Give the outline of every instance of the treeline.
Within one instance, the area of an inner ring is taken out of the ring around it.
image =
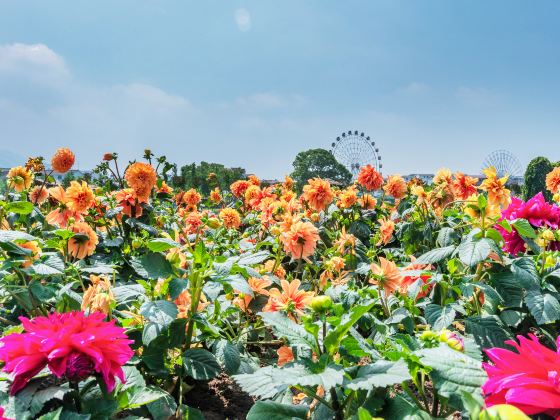
[[[172,178],[172,186],[184,189],[194,188],[207,195],[211,190],[217,187],[223,190],[229,189],[229,186],[234,182],[240,179],[245,179],[247,176],[246,170],[240,167],[228,168],[222,164],[205,162],[203,161],[198,164],[194,163],[182,166]]]

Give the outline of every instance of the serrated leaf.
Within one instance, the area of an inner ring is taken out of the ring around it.
[[[296,323],[280,312],[261,312],[257,314],[260,315],[264,323],[269,326],[272,327],[277,338],[286,338],[291,345],[302,344],[311,347],[315,347],[316,344],[315,339],[312,334],[305,330],[305,328],[301,325]]]
[[[241,363],[240,354],[239,350],[236,345],[226,340],[220,340],[216,342],[214,351],[216,358],[219,363],[224,369],[227,374],[232,375],[236,373]]]
[[[540,279],[534,262],[531,258],[527,257],[522,257],[524,258],[519,258],[513,261],[511,265],[511,270],[514,274],[516,279],[521,287],[528,289],[538,288],[540,284]]]
[[[23,201],[15,201],[17,202],[13,202],[7,203],[4,207],[5,211],[15,213],[21,215],[25,215],[29,214],[33,211],[34,207],[32,203],[31,202]]]
[[[453,245],[455,241],[459,239],[459,237],[456,232],[452,228],[448,227],[444,227],[439,231],[438,235],[437,240],[436,242],[439,247],[449,247]]]
[[[187,279],[177,278],[175,278],[170,281],[168,288],[171,299],[175,300],[184,290],[188,288],[189,283]]]
[[[169,277],[173,272],[171,265],[161,253],[151,253],[138,257],[132,258],[131,265],[137,274],[144,278],[157,280],[157,279]]]
[[[174,248],[180,247],[180,244],[167,238],[155,238],[148,241],[147,246],[152,252],[163,252],[168,250]]]
[[[439,305],[433,304],[428,304],[425,310],[425,315],[428,322],[433,328],[435,330],[441,330],[447,328],[455,319],[456,315],[456,311],[452,307],[448,305],[443,307]]]
[[[505,347],[505,341],[513,338],[512,334],[504,326],[500,319],[496,316],[487,316],[483,317],[479,316],[475,316],[465,320],[465,326],[467,334],[472,334],[475,340],[480,347],[484,349],[495,347]]]
[[[325,349],[331,354],[337,349],[344,337],[353,326],[361,317],[373,307],[374,303],[373,302],[367,305],[361,305],[353,307],[348,318],[343,320],[334,330],[329,331],[324,340]]]
[[[247,415],[247,420],[260,420],[264,419],[271,420],[290,420],[295,418],[302,419],[306,419],[309,407],[304,405],[293,405],[283,404],[272,401],[257,401],[250,410]]]
[[[169,394],[161,389],[157,387],[153,386],[135,386],[127,390],[129,396],[127,405],[123,408],[131,409],[139,407],[155,401],[161,398],[168,396]]]
[[[52,255],[43,260],[45,261],[37,262],[32,266],[33,271],[37,274],[42,275],[59,275],[64,273],[65,267],[64,261],[57,255]]]
[[[448,246],[441,248],[437,248],[429,251],[417,258],[415,262],[417,264],[432,264],[437,263],[451,256],[454,252],[456,248],[453,244],[452,246]]]
[[[518,219],[514,221],[511,224],[519,234],[520,235],[524,237],[532,239],[536,239],[537,235],[534,229],[528,221],[524,219]]]
[[[254,296],[254,293],[247,281],[242,275],[238,274],[234,274],[226,277],[225,280],[228,284],[230,284],[233,289],[237,291],[248,295],[252,297]]]
[[[557,321],[560,317],[560,304],[556,298],[552,295],[547,293],[543,294],[538,289],[528,290],[525,300],[528,308],[538,324],[541,325]]]
[[[38,238],[35,237],[24,232],[19,231],[7,230],[0,230],[0,242],[10,242],[16,240],[34,241],[38,241]]]
[[[360,367],[356,378],[346,384],[346,387],[352,390],[370,390],[374,388],[382,388],[396,384],[399,384],[411,379],[407,364],[403,361],[393,362],[382,360],[380,360],[372,364]]]
[[[183,354],[183,364],[188,375],[197,380],[209,380],[215,377],[220,373],[221,369],[214,355],[207,350],[199,348],[193,348],[191,349],[187,349]]]
[[[473,267],[485,260],[493,249],[494,242],[487,238],[483,238],[476,241],[472,240],[468,240],[461,243],[457,249],[458,255],[460,260],[465,264],[471,267]]]
[[[266,260],[266,259],[270,257],[270,252],[265,250],[263,250],[252,254],[244,255],[237,261],[238,266],[239,265],[254,265],[259,264]]]
[[[178,314],[178,309],[176,304],[170,301],[162,300],[147,302],[142,305],[140,309],[141,315],[148,320],[163,326],[169,325],[172,321],[176,319]]]
[[[421,350],[415,353],[420,357],[423,364],[432,368],[432,371],[430,375],[439,394],[447,398],[451,398],[452,404],[461,404],[460,396],[462,391],[472,393],[478,392],[480,388],[487,378],[485,371],[483,370],[481,361],[476,360],[461,352],[452,349],[445,345],[441,345],[440,347]]]

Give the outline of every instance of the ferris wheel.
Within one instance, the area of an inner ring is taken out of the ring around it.
[[[495,167],[498,176],[503,177],[507,175],[511,177],[516,177],[521,175],[522,171],[522,167],[517,157],[510,152],[506,150],[496,150],[487,156],[483,163],[483,170],[489,167]]]
[[[354,131],[350,130],[339,135],[332,144],[331,152],[337,161],[346,167],[352,174],[354,178],[356,177],[362,167],[368,164],[372,165],[379,173],[382,169],[381,157],[379,153],[379,148],[376,147],[376,143],[362,132]]]

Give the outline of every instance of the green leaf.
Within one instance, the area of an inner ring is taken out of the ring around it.
[[[265,250],[264,250],[251,254],[244,255],[238,260],[237,264],[240,265],[254,265],[259,264],[266,260],[266,259],[270,257],[270,252]]]
[[[209,380],[215,377],[220,373],[221,369],[214,355],[207,350],[198,348],[187,349],[183,354],[183,364],[188,375],[197,380]]]
[[[155,401],[161,398],[168,396],[169,394],[161,389],[155,386],[145,386],[143,387],[139,386],[135,386],[126,391],[129,395],[127,404],[124,408],[131,409],[139,407]]]
[[[456,316],[456,312],[451,306],[447,305],[443,307],[439,305],[434,304],[430,304],[426,306],[425,312],[426,318],[428,322],[433,328],[435,330],[441,330],[446,328],[454,321]]]
[[[536,289],[528,290],[525,300],[528,308],[538,324],[541,325],[554,322],[560,319],[560,304],[556,298],[552,295],[547,293],[543,295],[540,290]]]
[[[250,410],[247,415],[247,420],[260,420],[264,419],[271,420],[288,420],[296,418],[299,419],[306,419],[307,413],[310,407],[303,405],[289,405],[271,401],[257,401]]]
[[[465,320],[466,333],[473,335],[476,342],[481,348],[485,349],[495,347],[505,347],[505,341],[513,338],[512,334],[505,327],[499,317],[495,316],[487,316],[483,317],[479,316],[475,316]]]
[[[178,314],[178,309],[175,303],[169,301],[163,300],[157,300],[159,301],[147,302],[141,306],[140,311],[141,315],[148,320],[163,326],[167,326],[174,320],[175,320]]]
[[[24,232],[19,231],[7,230],[0,230],[0,242],[10,242],[16,240],[34,241],[38,241],[38,238],[35,237]]]
[[[41,380],[36,380],[31,382],[23,389],[19,392],[15,401],[16,418],[21,419],[34,418],[42,409],[46,403],[54,399],[61,400],[70,390],[68,383],[60,386],[50,386],[43,389]]]
[[[175,278],[170,281],[168,288],[171,299],[175,300],[184,290],[188,287],[189,283],[187,279],[177,278]]]
[[[252,297],[255,295],[252,289],[249,285],[247,281],[242,275],[238,274],[234,274],[226,277],[225,279],[228,284],[235,290],[242,293],[246,294]]]
[[[329,354],[333,354],[337,349],[339,347],[340,343],[353,325],[366,313],[374,306],[374,301],[368,305],[362,305],[356,306],[351,309],[350,316],[339,325],[335,329],[330,331],[327,335],[324,340],[324,345],[326,349]]]
[[[241,363],[240,354],[239,350],[236,345],[226,340],[218,340],[215,345],[214,351],[216,358],[219,363],[224,369],[227,374],[232,375],[238,372]]]
[[[42,275],[59,275],[64,274],[65,266],[64,261],[57,255],[51,255],[41,262],[36,262],[32,267],[33,271],[37,274]]]
[[[170,249],[180,247],[180,244],[167,238],[155,238],[148,241],[147,246],[152,252],[161,252],[166,251]]]
[[[437,263],[451,256],[454,252],[456,248],[453,244],[442,248],[437,248],[429,251],[419,257],[414,263],[421,264],[432,264]]]
[[[511,270],[514,274],[516,279],[523,288],[528,289],[539,288],[540,284],[540,279],[534,262],[530,257],[525,257],[515,259],[511,265]]]
[[[36,280],[32,280],[29,285],[29,289],[35,298],[43,302],[48,300],[56,296],[56,293],[48,287],[42,285],[40,281]]]
[[[494,247],[494,242],[487,238],[483,238],[477,241],[469,240],[461,243],[457,249],[460,260],[465,264],[471,267],[473,267],[487,258]]]
[[[300,324],[296,323],[280,312],[261,312],[257,314],[260,315],[264,323],[268,326],[272,327],[277,338],[286,338],[291,345],[302,344],[314,348],[316,345],[316,341],[312,334],[305,330],[305,328]]]
[[[433,420],[432,416],[418,407],[413,402],[409,401],[402,396],[397,394],[393,398],[389,398],[381,416],[386,419],[413,420]]]
[[[457,409],[462,404],[460,396],[463,391],[471,393],[479,392],[480,388],[487,378],[487,376],[482,367],[481,361],[476,360],[461,352],[452,349],[445,345],[441,345],[440,347],[421,350],[415,353],[420,356],[421,362],[425,365],[432,368],[430,375],[439,394],[450,399]]]
[[[346,387],[352,390],[370,390],[374,388],[384,388],[392,385],[401,383],[411,379],[407,364],[402,360],[394,362],[380,360],[372,364],[360,367],[356,378],[348,383]]]
[[[534,229],[528,221],[524,219],[518,219],[511,223],[512,225],[519,234],[520,235],[524,237],[532,239],[536,239],[537,235]]]
[[[11,202],[5,205],[4,207],[6,211],[6,212],[10,212],[22,215],[25,215],[29,214],[33,211],[34,207],[32,203],[31,202],[23,201],[17,201],[15,202]]]
[[[437,241],[437,245],[441,247],[450,247],[459,239],[459,235],[452,228],[448,227],[443,227],[438,234]]]
[[[157,280],[157,279],[169,277],[173,272],[170,264],[161,253],[151,253],[138,257],[132,258],[131,265],[137,274],[144,278]]]

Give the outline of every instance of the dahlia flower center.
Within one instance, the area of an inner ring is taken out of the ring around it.
[[[82,353],[78,353],[74,352],[68,357],[65,375],[69,380],[74,381],[80,381],[85,379],[90,376],[94,373],[94,363],[90,357]]]

